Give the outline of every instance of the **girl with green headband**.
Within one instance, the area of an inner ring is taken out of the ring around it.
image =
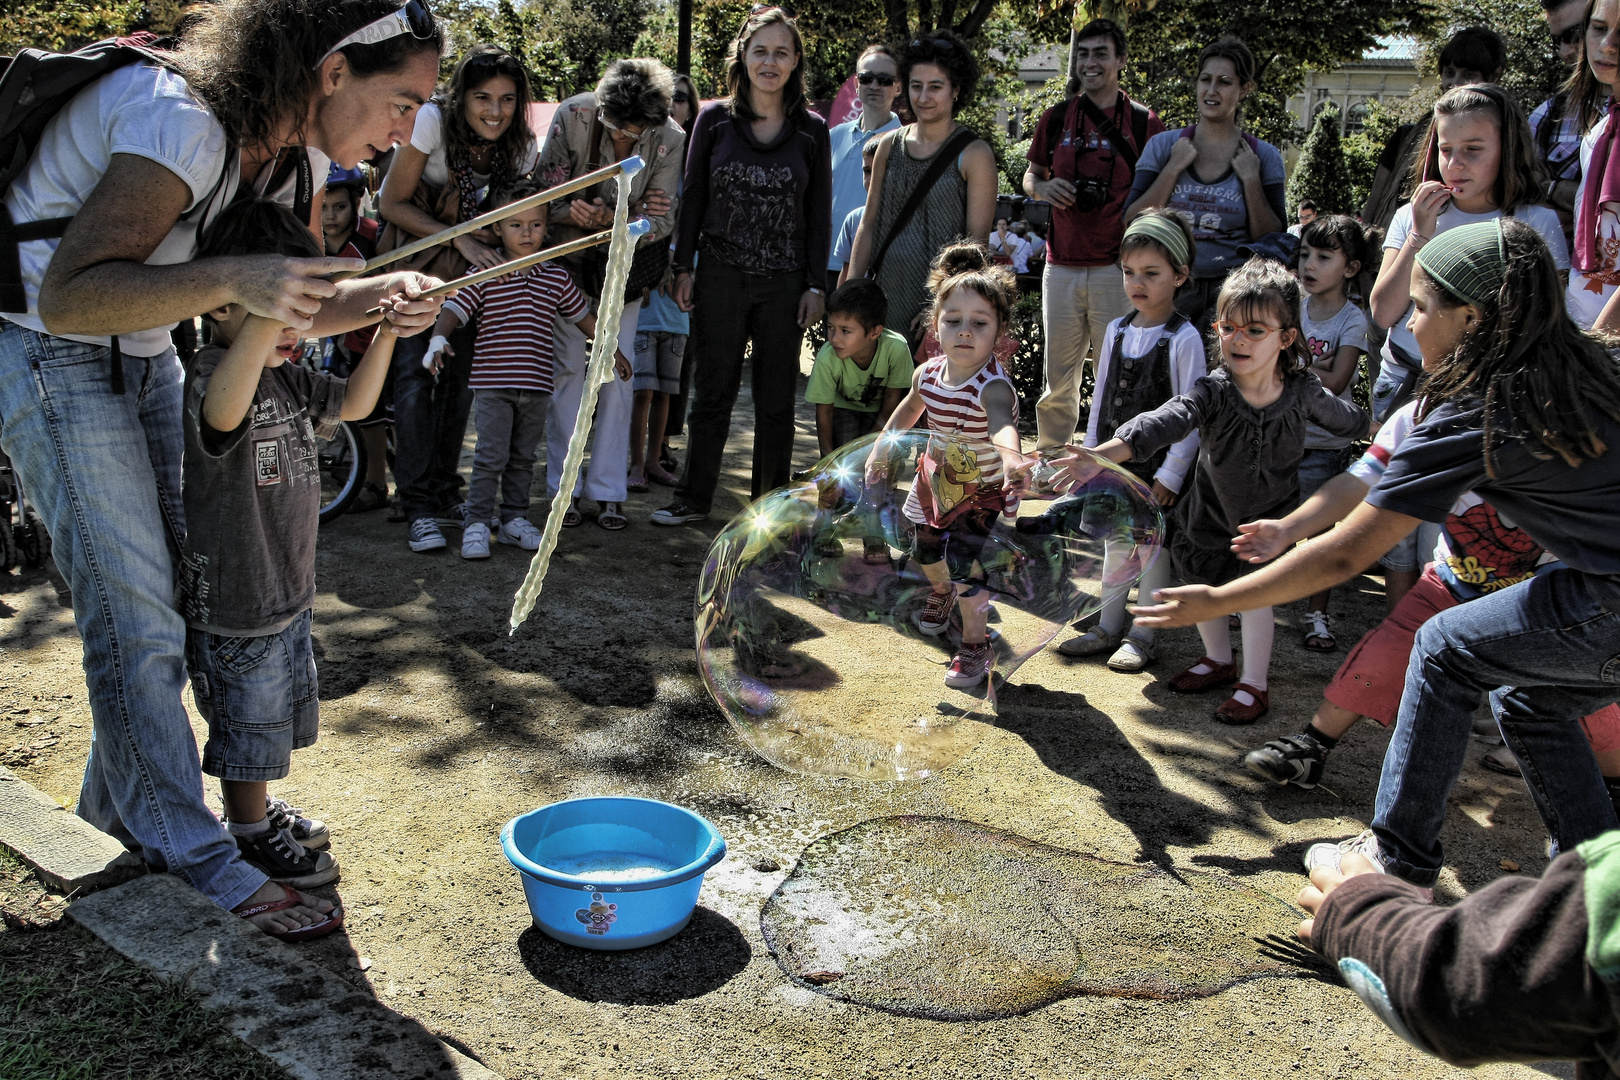
[[[1121,425],[1190,391],[1207,367],[1202,337],[1197,327],[1174,309],[1176,295],[1191,273],[1195,247],[1190,227],[1174,212],[1154,209],[1137,217],[1126,230],[1119,250],[1125,290],[1134,312],[1113,320],[1105,331],[1097,360],[1096,379],[1083,446],[1092,448],[1111,439]],[[1095,626],[1056,647],[1060,655],[1078,657],[1109,654],[1109,668],[1123,672],[1139,672],[1155,658],[1152,629],[1134,628],[1125,636],[1126,596],[1121,592],[1105,601]],[[1145,458],[1128,462],[1125,467],[1150,487],[1155,499],[1168,510],[1183,490],[1198,454],[1198,437],[1195,432]],[[1170,582],[1170,559],[1165,554],[1145,571],[1138,585],[1139,596],[1147,596]],[[1104,561],[1119,560],[1130,553],[1108,549]]]

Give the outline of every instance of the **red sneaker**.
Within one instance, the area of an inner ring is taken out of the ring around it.
[[[931,590],[922,610],[913,615],[913,622],[923,633],[932,636],[938,636],[946,630],[950,623],[950,616],[956,602],[956,593],[954,587],[943,593]]]
[[[992,648],[988,642],[977,644],[962,644],[948,668],[944,680],[948,687],[959,689],[970,689],[983,683],[988,676],[993,665],[994,656]]]

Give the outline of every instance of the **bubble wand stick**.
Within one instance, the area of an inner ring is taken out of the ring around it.
[[[600,387],[615,377],[613,362],[624,304],[624,292],[637,240],[649,227],[633,231],[628,221],[629,183],[619,183],[604,285],[598,310],[595,335],[585,375],[585,382],[557,493],[550,509],[542,536],[526,577],[516,593],[508,631],[513,634],[529,615],[540,592],[579,473]],[[643,168],[639,157],[621,162],[623,176],[627,179]]]

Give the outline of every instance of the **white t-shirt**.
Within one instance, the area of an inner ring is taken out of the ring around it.
[[[1177,331],[1170,343],[1171,391],[1173,397],[1187,394],[1198,379],[1208,373],[1203,340],[1197,328],[1187,321]],[[1198,431],[1194,431],[1170,447],[1166,459],[1153,478],[1172,491],[1179,493],[1196,460],[1200,443]],[[1164,335],[1165,323],[1153,327],[1126,326],[1121,346],[1127,356],[1142,357],[1152,351]],[[1133,312],[1112,321],[1108,326],[1098,353],[1095,381],[1097,387],[1108,386],[1114,341],[1122,323],[1135,316]],[[1102,395],[1094,392],[1083,446],[1093,448],[1098,445],[1099,401]],[[1117,417],[1121,425],[1131,417]]]
[[[1561,225],[1554,211],[1544,206],[1520,206],[1513,215],[1515,219],[1535,229],[1547,243],[1558,269],[1567,270],[1570,266],[1568,250]],[[1389,328],[1384,363],[1395,363],[1388,355],[1387,344],[1393,344],[1414,358],[1420,356],[1420,350],[1407,325],[1411,312],[1411,304],[1393,327]],[[1495,210],[1480,214],[1468,214],[1449,206],[1438,216],[1434,236],[1461,225],[1497,220],[1502,212]],[[1405,243],[1413,228],[1411,204],[1406,204],[1396,211],[1384,243],[1385,250],[1399,250]]]
[[[989,236],[988,249],[992,254],[1010,257],[1016,273],[1027,273],[1030,244],[1009,229],[1004,238],[993,229]]]
[[[240,160],[226,161],[227,135],[208,107],[193,96],[182,78],[168,69],[142,61],[114,71],[82,91],[47,124],[32,162],[7,193],[5,203],[16,223],[74,215],[104,176],[113,154],[135,155],[157,162],[184,180],[192,195],[184,213],[146,262],[147,266],[185,263],[195,257],[199,223],[206,225],[233,198],[240,183]],[[52,239],[20,244],[21,272],[28,305],[27,313],[0,313],[0,317],[47,334],[37,312],[39,286],[60,241]],[[132,356],[157,356],[170,347],[170,324],[119,336],[120,351]],[[331,161],[319,150],[310,149],[311,175],[316,204]],[[296,177],[271,196],[290,205]],[[73,340],[107,346],[107,336],[60,335]],[[220,171],[228,165],[222,185]]]
[[[1589,329],[1597,319],[1616,287],[1591,278],[1572,268],[1566,296],[1566,304],[1570,317],[1581,327]],[[1620,275],[1620,204],[1609,203],[1599,206],[1599,219],[1595,226],[1599,244],[1597,253],[1599,265],[1594,271],[1598,276],[1613,279]],[[1575,200],[1575,234],[1594,227],[1581,220],[1589,166],[1595,144],[1606,130],[1611,116],[1606,113],[1581,141],[1580,152],[1581,179]]]
[[[1310,297],[1302,298],[1301,319],[1313,367],[1319,362],[1330,361],[1342,347],[1353,346],[1365,354],[1368,348],[1368,322],[1365,315],[1356,304],[1347,300],[1339,311],[1325,320],[1315,321],[1309,315]],[[1352,444],[1352,440],[1332,435],[1313,422],[1308,422],[1305,449],[1341,449]],[[1337,396],[1349,402],[1360,375],[1360,361],[1358,357],[1349,382]]]
[[[418,110],[410,142],[411,146],[427,156],[421,179],[434,188],[443,188],[451,180],[443,131],[443,114],[438,102],[428,102]],[[531,173],[538,159],[538,139],[531,143],[526,158],[515,167],[514,173],[519,175]],[[480,188],[486,186],[492,177],[474,172],[473,177]],[[527,122],[525,117],[514,117],[513,123]]]

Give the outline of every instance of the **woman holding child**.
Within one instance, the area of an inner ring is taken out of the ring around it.
[[[432,91],[442,41],[440,29],[420,0],[401,6],[391,0],[227,0],[207,10],[168,65],[140,62],[116,68],[50,119],[33,160],[7,193],[7,208],[18,223],[71,216],[63,237],[20,244],[23,310],[4,313],[0,334],[0,441],[53,538],[56,562],[70,584],[84,655],[94,734],[78,814],[214,901],[276,936],[316,936],[342,925],[333,904],[285,889],[248,861],[203,801],[196,744],[182,701],[186,623],[175,607],[176,549],[181,537],[182,374],[168,338],[168,325],[231,304],[312,337],[342,332],[367,322],[366,309],[382,304],[397,333],[414,334],[433,322],[439,303],[415,299],[433,280],[409,271],[333,284],[325,276],[360,265],[344,258],[262,255],[196,260],[197,238],[244,185],[305,211],[315,233],[328,159],[348,168],[409,134],[415,111]],[[259,819],[288,820],[273,803]]]
[[[752,384],[756,417],[751,492],[754,497],[788,482],[795,429],[793,413],[803,329],[822,318],[831,228],[830,142],[825,122],[808,108],[804,92],[802,39],[792,17],[773,6],[749,15],[733,44],[727,74],[730,96],[701,110],[692,132],[684,178],[684,202],[674,259],[676,304],[693,313],[691,347],[696,351],[687,463],[674,502],[652,514],[653,524],[677,525],[706,518],[714,498],[745,356],[752,343]]]
[[[526,73],[515,57],[494,45],[478,45],[458,65],[448,88],[419,110],[409,140],[400,143],[379,194],[378,214],[387,222],[378,249],[391,250],[478,215],[486,190],[503,188],[535,168],[538,143],[527,121],[530,93]],[[394,356],[394,400],[396,435],[395,480],[413,551],[426,552],[446,547],[438,518],[458,526],[461,480],[457,471],[471,402],[468,386],[471,331],[452,340],[449,365],[436,376],[423,366],[426,336],[401,342]],[[480,230],[411,260],[446,281],[465,273],[469,265],[481,270],[501,263],[499,244],[492,233]]]
[[[1251,51],[1239,40],[1228,36],[1208,46],[1200,53],[1194,89],[1198,110],[1198,122],[1188,127],[1163,132],[1149,140],[1140,158],[1125,213],[1127,223],[1149,209],[1168,208],[1180,214],[1193,228],[1198,254],[1191,281],[1177,296],[1176,309],[1201,330],[1209,325],[1211,308],[1228,273],[1243,263],[1238,248],[1286,226],[1283,160],[1277,148],[1240,130],[1241,104],[1256,84],[1256,64]]]
[[[645,267],[661,279],[674,224],[686,132],[671,116],[673,74],[654,59],[624,59],[611,63],[595,91],[577,95],[559,105],[536,174],[544,186],[555,186],[633,155],[640,156],[646,167],[629,180],[632,213],[647,218],[653,229],[640,240],[631,285]],[[581,524],[580,495],[599,502],[598,526],[615,532],[628,524],[621,507],[627,495],[633,388],[627,380],[615,380],[600,389],[588,468],[583,472],[563,521],[565,528]],[[555,385],[547,422],[547,475],[549,491],[556,497],[583,390],[587,357],[585,336],[573,322],[558,320],[555,356]],[[611,227],[620,179],[613,179],[550,204],[551,245],[564,243]],[[595,308],[600,301],[605,250],[595,248],[564,260],[573,278]],[[619,349],[632,357],[644,285],[626,299],[619,331]]]

